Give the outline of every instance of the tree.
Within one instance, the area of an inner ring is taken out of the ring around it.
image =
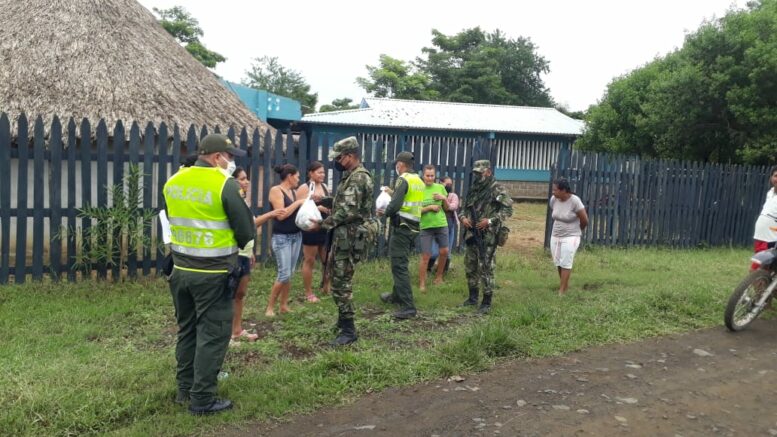
[[[309,92],[311,88],[302,75],[298,71],[284,67],[279,62],[277,57],[271,57],[265,56],[260,58],[256,58],[249,71],[246,71],[246,78],[242,80],[243,85],[253,88],[267,91],[294,99],[301,102],[303,115],[314,111],[318,100],[318,94]]]
[[[328,112],[345,110],[356,109],[361,106],[352,104],[352,99],[348,98],[342,98],[340,99],[334,99],[331,104],[325,104],[320,107],[318,112]]]
[[[381,54],[378,66],[367,66],[369,78],[358,78],[356,82],[367,91],[378,97],[384,97],[494,104],[538,106],[553,106],[553,101],[540,75],[549,72],[549,63],[536,52],[536,48],[529,39],[521,37],[517,39],[508,38],[499,30],[487,33],[476,27],[449,37],[436,30],[432,31],[432,47],[422,48],[422,56],[409,63]]]
[[[418,67],[431,78],[431,88],[439,93],[442,100],[475,103],[535,106],[549,107],[553,105],[553,101],[540,75],[549,73],[549,64],[543,57],[536,53],[536,48],[530,39],[521,37],[516,39],[508,38],[498,29],[488,34],[477,27],[472,29],[467,29],[453,36],[448,36],[436,30],[432,31],[432,46],[421,49],[427,58],[417,58]]]
[[[431,89],[430,84],[431,80],[429,76],[417,69],[413,65],[384,54],[379,57],[379,66],[366,66],[369,78],[360,77],[355,80],[357,84],[376,97],[382,97],[419,100],[439,100],[439,93]]]
[[[179,43],[183,45],[192,56],[208,68],[213,68],[219,63],[223,62],[227,59],[215,51],[208,50],[200,41],[199,38],[205,35],[200,27],[198,20],[191,16],[183,7],[176,6],[169,9],[163,9],[153,8],[154,12],[160,16],[159,21],[163,28],[175,38]]]
[[[764,0],[749,3],[746,10],[731,10],[721,19],[705,23],[693,33],[687,36],[684,45],[679,49],[611,82],[599,104],[591,107],[586,115],[587,129],[576,144],[580,149],[642,154],[651,157],[686,159],[719,162],[766,164],[777,163],[777,40],[771,36],[777,34],[777,0]]]

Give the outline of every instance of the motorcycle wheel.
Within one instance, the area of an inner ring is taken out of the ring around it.
[[[724,321],[727,328],[731,331],[735,332],[743,330],[756,319],[763,310],[763,308],[755,308],[755,304],[760,298],[762,293],[772,281],[772,274],[764,270],[757,270],[750,273],[735,289],[728,302],[724,316]]]

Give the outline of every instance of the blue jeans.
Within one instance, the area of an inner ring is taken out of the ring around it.
[[[276,282],[285,284],[289,282],[292,274],[297,265],[302,244],[302,233],[298,232],[293,234],[273,234],[271,240],[273,253],[275,257],[277,266],[277,275]]]

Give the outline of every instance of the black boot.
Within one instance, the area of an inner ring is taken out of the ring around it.
[[[450,264],[450,258],[449,256],[446,260],[446,262],[444,268],[444,273],[447,274],[449,270]]]
[[[335,346],[342,346],[350,344],[358,340],[358,338],[356,334],[354,320],[352,319],[346,319],[340,318],[339,322],[340,328],[340,332],[338,336],[329,344]]]
[[[481,314],[485,314],[489,313],[491,306],[492,295],[485,295],[484,293],[483,299],[479,308],[478,311]]]
[[[479,291],[477,287],[470,287],[469,290],[469,298],[461,305],[464,306],[472,306],[477,305],[477,303]]]

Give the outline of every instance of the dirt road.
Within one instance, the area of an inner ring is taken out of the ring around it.
[[[749,330],[732,335],[721,328],[714,328],[681,335],[657,338],[637,343],[594,348],[557,358],[513,361],[483,374],[465,376],[464,381],[442,380],[367,396],[349,406],[323,410],[311,415],[291,418],[290,422],[233,429],[219,435],[321,436],[460,436],[619,435],[655,435],[682,436],[777,435],[777,321],[757,321]]]

